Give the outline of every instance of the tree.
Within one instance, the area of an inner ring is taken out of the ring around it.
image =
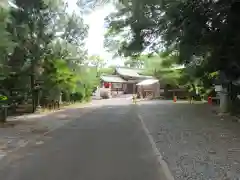
[[[126,55],[133,55],[140,52],[149,46],[153,50],[159,50],[159,44],[164,44],[165,49],[171,52],[175,51],[179,52],[179,61],[187,64],[195,60],[195,57],[202,57],[203,60],[209,62],[213,71],[218,70],[222,70],[231,78],[238,76],[237,73],[233,73],[232,66],[238,67],[239,54],[235,50],[239,41],[239,36],[237,24],[239,23],[238,12],[236,9],[239,5],[237,2],[233,3],[229,1],[199,1],[195,0],[179,1],[174,2],[170,1],[158,1],[152,0],[148,1],[142,0],[140,1],[133,0],[129,1],[123,1],[122,7],[119,11],[108,18],[110,30],[108,31],[118,34],[125,30],[124,27],[130,27],[132,34],[131,41],[126,40],[121,47],[122,52]],[[235,46],[230,46],[231,43]]]
[[[128,66],[132,68],[143,68],[144,64],[144,59],[141,59],[137,57],[129,57],[124,63],[125,66]]]
[[[86,52],[84,48],[84,40],[86,37],[88,28],[83,22],[82,17],[74,13],[72,14],[68,14],[65,8],[61,8],[56,12],[59,12],[59,17],[57,22],[56,20],[55,26],[59,31],[56,35],[54,40],[51,43],[49,47],[49,52],[45,59],[44,63],[49,70],[46,74],[47,79],[49,75],[48,73],[52,72],[52,79],[50,78],[48,83],[45,83],[46,89],[46,96],[50,96],[47,93],[49,88],[56,87],[52,90],[56,95],[63,91],[66,100],[70,100],[71,94],[75,93],[83,93],[83,90],[85,90],[85,83],[80,76],[86,75],[82,72],[84,71],[83,66],[87,56]],[[81,99],[85,97],[84,95],[81,95]],[[58,81],[59,78],[63,80]]]
[[[19,42],[18,43],[14,50],[13,54],[9,57],[9,61],[8,65],[10,66],[13,73],[18,75],[25,71],[29,74],[31,78],[30,83],[32,95],[33,107],[34,112],[36,108],[36,96],[35,89],[36,81],[39,75],[43,60],[48,50],[48,46],[54,38],[54,32],[50,30],[55,18],[57,17],[55,12],[51,11],[51,7],[42,0],[33,1],[20,0],[16,0],[16,5],[19,9],[11,9],[11,22],[8,26],[8,30],[11,34],[15,42]]]
[[[55,95],[62,91],[66,92],[70,94],[76,91],[76,85],[81,81],[82,71],[82,66],[87,56],[84,47],[84,40],[87,35],[88,27],[84,24],[82,16],[74,13],[71,14],[67,12],[66,5],[62,0],[49,1],[45,0],[30,1],[26,0],[16,0],[14,8],[10,6],[6,8],[0,8],[0,33],[1,41],[0,45],[1,71],[2,78],[1,82],[2,88],[9,90],[11,95],[12,90],[16,91],[23,96],[26,94],[32,94],[28,98],[32,99],[33,111],[35,111],[37,103],[37,88],[40,81],[43,91],[43,96],[53,97],[50,92]],[[80,85],[84,88],[84,84]]]
[[[119,50],[126,56],[134,55],[138,55],[145,50],[158,52],[164,50],[169,54],[176,53],[178,58],[178,63],[184,63],[187,67],[189,66],[196,70],[195,74],[203,79],[213,72],[220,71],[222,77],[221,82],[223,86],[229,89],[233,89],[232,81],[238,79],[240,75],[240,63],[239,59],[240,55],[237,49],[240,43],[239,32],[240,28],[239,11],[240,3],[237,1],[212,1],[214,0],[206,1],[191,0],[181,1],[170,1],[142,0],[140,1],[134,0],[128,1],[118,1],[121,5],[117,13],[112,14],[108,19],[111,36],[118,35],[125,31],[127,26],[131,29],[127,31],[133,35],[129,38],[121,43]],[[236,93],[230,92],[230,99],[236,99]]]
[[[1,67],[0,65],[1,73],[2,78],[4,78],[3,75],[9,72],[9,68],[6,64],[6,63],[8,59],[8,55],[11,54],[15,45],[15,44],[12,39],[10,33],[8,33],[6,28],[8,23],[10,19],[9,14],[9,9],[8,9],[1,7],[0,8],[0,40],[1,38],[0,46],[0,61]]]
[[[96,68],[97,76],[98,78],[100,74],[100,72],[99,74],[100,69],[104,67],[106,64],[106,63],[100,56],[96,55],[93,55],[89,57],[85,63],[86,65],[95,67]]]
[[[115,69],[115,67],[114,66],[110,67],[112,66],[109,67],[105,67],[101,68],[100,67],[99,74],[110,74],[110,75],[114,73]]]
[[[69,43],[75,45],[82,46],[84,43],[84,41],[83,41],[87,34],[87,30],[88,26],[85,25],[82,18],[77,15],[74,12],[72,15],[68,17],[67,21],[64,28],[64,32],[61,38],[65,40]]]
[[[94,67],[101,68],[105,66],[103,65],[107,64],[103,61],[105,60],[100,57],[101,56],[96,55],[92,55],[92,57],[91,55],[87,61],[87,64],[91,66],[96,66]]]

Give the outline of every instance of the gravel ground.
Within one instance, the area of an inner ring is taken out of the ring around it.
[[[224,119],[217,116],[213,113],[208,105],[204,104],[189,104],[186,102],[173,103],[172,101],[165,101],[147,101],[139,103],[138,112],[142,117],[153,137],[164,159],[168,164],[170,169],[176,180],[231,180],[235,180],[240,179],[240,123],[234,122],[227,118]]]

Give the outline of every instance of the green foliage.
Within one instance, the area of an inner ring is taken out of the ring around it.
[[[153,76],[159,79],[162,85],[170,85],[171,87],[178,88],[176,87],[184,88],[189,90],[189,92],[198,92],[200,96],[205,97],[212,91],[212,79],[216,76],[216,72],[211,74],[211,76],[207,73],[203,74],[198,72],[198,71],[203,72],[198,66],[197,70],[193,67],[180,68],[176,68],[174,65],[178,64],[177,63],[178,58],[173,54],[161,53],[158,55],[151,56],[143,55],[137,58],[144,61],[144,63],[143,67],[144,71],[143,74]]]
[[[199,89],[203,94],[212,90],[212,79],[218,77],[220,71],[223,76],[222,83],[226,82],[230,82],[240,77],[240,54],[238,50],[240,43],[240,25],[239,13],[240,3],[237,1],[213,1],[193,0],[175,1],[153,0],[132,0],[128,1],[118,1],[118,6],[117,11],[110,15],[106,20],[108,22],[109,28],[106,38],[106,46],[114,45],[119,55],[132,56],[139,56],[142,52],[157,53],[164,51],[164,54],[160,55],[162,62],[150,62],[151,66],[149,71],[156,75],[162,71],[163,67],[169,67],[173,64],[185,64],[185,68],[179,80],[179,84],[184,84],[190,89]],[[175,72],[167,73],[165,71],[165,76],[170,77],[169,79],[173,79],[178,76]]]
[[[106,63],[104,60],[104,58],[103,60],[100,56],[94,55],[92,56],[90,56],[85,63],[86,65],[95,67],[98,71],[99,69],[104,67]]]
[[[8,7],[3,9],[0,5],[0,36],[1,40],[0,45],[0,61],[1,89],[7,89],[9,96],[14,91],[25,100],[32,99],[34,107],[36,104],[36,90],[40,87],[41,95],[41,102],[46,100],[51,101],[55,101],[59,100],[60,94],[63,93],[63,99],[69,101],[73,99],[78,100],[90,99],[92,90],[98,83],[97,73],[95,69],[90,71],[88,67],[84,65],[87,59],[87,54],[84,45],[88,30],[88,26],[84,24],[82,14],[69,13],[67,10],[67,4],[62,0],[36,0],[32,1],[24,0],[14,0],[16,7]]]
[[[44,84],[42,85],[44,92],[48,93],[50,94],[44,94],[46,97],[46,95],[50,97],[55,100],[59,98],[59,93],[60,95],[61,91],[69,92],[70,93],[74,91],[76,87],[76,81],[77,83],[76,76],[70,69],[65,61],[61,59],[57,59],[59,60],[54,60],[50,62],[45,62],[45,66],[44,68],[45,70],[42,75],[42,78],[44,82]]]
[[[143,67],[145,63],[145,59],[136,57],[131,57],[127,59],[124,63],[124,65],[132,68],[142,68]]]
[[[8,97],[3,95],[0,96],[0,101],[4,101],[8,100]]]
[[[117,49],[126,56],[139,54],[146,49],[150,52],[159,52],[162,48],[170,53],[177,52],[178,62],[186,65],[193,64],[205,63],[204,67],[204,71],[208,72],[212,72],[220,70],[226,74],[229,79],[237,79],[240,75],[239,71],[240,61],[240,54],[237,49],[240,43],[239,32],[240,28],[239,11],[240,3],[236,1],[209,1],[189,0],[179,1],[133,0],[128,1],[118,1],[121,5],[117,12],[111,15],[106,19],[109,24],[108,38],[112,43],[116,42],[116,37],[120,37],[121,41],[117,40],[120,44]],[[132,34],[124,39],[122,34]]]
[[[95,87],[99,85],[99,80],[98,73],[95,68],[90,67],[86,66],[83,66],[82,68],[82,72],[81,81],[84,87],[84,91],[85,97],[89,98],[92,94],[92,93],[95,88]]]
[[[104,68],[105,67],[99,69],[99,74],[110,74],[110,75],[114,73],[115,69],[115,67],[106,67]]]
[[[9,72],[9,68],[6,64],[6,63],[8,59],[8,54],[12,53],[13,49],[15,44],[12,39],[10,33],[8,33],[7,29],[7,25],[9,21],[9,10],[2,7],[0,7],[0,40],[1,38],[0,47],[0,72],[1,76]]]

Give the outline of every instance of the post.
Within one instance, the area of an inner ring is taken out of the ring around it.
[[[40,102],[40,89],[38,89],[40,88],[36,89],[36,109],[37,111],[41,109]]]
[[[173,101],[176,102],[177,102],[177,96],[174,96]]]
[[[228,96],[228,90],[225,86],[224,88],[223,85],[215,85],[215,92],[216,90],[219,94],[220,100],[220,112],[222,113],[226,113],[228,110],[228,102],[229,104],[228,99],[229,101]]]
[[[35,93],[36,95],[35,90],[35,77],[33,71],[30,77],[31,78],[30,82],[31,80],[31,85],[32,99],[32,113],[34,113],[36,109],[36,98]]]
[[[7,118],[7,116],[8,112],[7,114],[8,107],[9,106],[3,105],[1,107],[1,115],[0,119],[1,117],[0,122],[5,123]]]
[[[210,95],[208,98],[208,104],[211,105],[212,105],[212,97]]]
[[[136,94],[136,84],[133,84],[133,94]]]
[[[140,98],[143,99],[143,90],[142,86],[139,87],[140,91]]]
[[[220,92],[220,112],[222,113],[226,113],[228,110],[228,96],[227,92]]]
[[[59,99],[59,104],[62,104],[62,94],[64,93],[60,92]]]

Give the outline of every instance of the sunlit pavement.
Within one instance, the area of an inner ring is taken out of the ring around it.
[[[132,100],[122,99],[114,99],[110,100],[94,102],[86,108],[89,109],[88,113],[75,118],[64,126],[50,133],[38,140],[38,143],[33,143],[11,154],[0,161],[0,179],[3,180],[119,180],[165,180],[165,177],[159,164],[150,142],[143,129],[141,122],[138,117],[137,110],[137,106],[132,104]]]

